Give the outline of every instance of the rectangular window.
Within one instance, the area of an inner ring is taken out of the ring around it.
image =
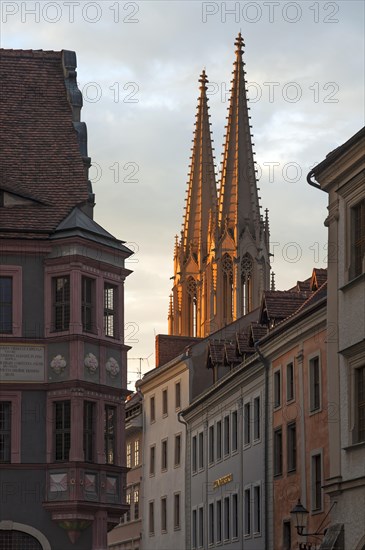
[[[161,442],[161,468],[163,471],[168,469],[168,440],[166,439]]]
[[[56,277],[52,279],[53,287],[53,315],[54,317],[53,322],[55,331],[63,331],[69,329],[70,319],[70,276],[63,276],[61,277]]]
[[[209,503],[208,514],[208,532],[209,540],[208,538],[209,545],[213,545],[214,543],[214,503]]]
[[[180,409],[181,407],[181,386],[180,382],[179,382],[175,384],[175,407],[176,409]]]
[[[68,461],[69,459],[70,442],[71,434],[71,414],[70,401],[60,401],[54,403],[55,435],[55,461]]]
[[[115,446],[116,428],[116,407],[108,405],[105,406],[104,425],[105,453],[106,457],[106,464],[115,464],[116,460]]]
[[[151,423],[155,421],[155,398],[153,395],[150,399],[150,419]]]
[[[244,492],[244,509],[245,507],[244,514],[244,532],[245,536],[250,536],[251,534],[251,492],[250,488],[246,488]]]
[[[287,364],[286,371],[286,394],[287,401],[290,401],[294,399],[294,366],[293,362],[289,362],[291,363]]]
[[[310,359],[309,364],[310,388],[310,411],[313,412],[320,409],[321,405],[321,400],[320,377],[320,369],[319,356]]]
[[[0,279],[0,333],[4,333],[9,334],[13,332],[13,277],[8,277],[2,276]]]
[[[126,514],[125,518],[126,522],[129,522],[131,518],[130,508],[131,504],[131,498],[132,494],[130,489],[129,489],[126,494],[126,501],[129,506],[129,508]]]
[[[192,547],[195,548],[197,547],[197,510],[193,510],[192,513]]]
[[[281,372],[282,371],[278,370],[274,372],[274,407],[279,407],[281,404]]]
[[[90,332],[94,330],[94,305],[95,301],[94,288],[95,281],[87,277],[82,277],[82,286],[81,307],[82,323],[83,327],[83,331]]]
[[[167,416],[168,412],[168,396],[167,389],[166,389],[162,391],[162,412],[163,416]]]
[[[192,469],[193,473],[197,471],[197,437],[195,436],[193,436],[192,441]]]
[[[150,501],[152,502],[149,502],[149,536],[154,535],[155,531],[155,529],[154,522],[155,524],[154,515],[154,501]]]
[[[221,421],[218,421],[216,425],[217,431],[217,443],[216,450],[217,460],[220,460],[222,457],[222,425]]]
[[[251,442],[251,406],[250,402],[244,404],[244,445],[249,445]]]
[[[174,529],[178,531],[181,527],[181,523],[180,500],[180,493],[175,493],[174,496]]]
[[[322,475],[321,458],[321,454],[317,454],[312,456],[312,511],[317,511],[322,509]]]
[[[139,519],[139,489],[137,488],[135,489],[134,490],[134,519],[137,520]]]
[[[208,437],[209,441],[209,462],[210,464],[214,462],[214,425],[210,425],[208,434],[209,433]]]
[[[181,434],[177,434],[179,435],[175,435],[175,439],[174,458],[174,463],[175,467],[180,466],[181,462]]]
[[[203,469],[204,467],[204,436],[203,432],[200,432],[198,438],[199,436],[199,469]]]
[[[105,283],[104,286],[104,332],[105,336],[108,336],[113,338],[117,338],[117,287],[111,284]]]
[[[199,513],[198,532],[198,545],[199,547],[203,547],[204,543],[204,520],[203,507],[200,507],[199,509]]]
[[[287,466],[288,472],[295,471],[296,469],[296,422],[288,424],[287,429]]]
[[[155,445],[154,445],[150,447],[150,475],[155,475]]]
[[[126,464],[128,468],[131,468],[132,464],[132,446],[131,442],[128,442],[126,448]]]
[[[222,540],[222,504],[220,499],[216,501],[216,509],[217,533],[217,543],[221,542]]]
[[[166,532],[167,530],[167,499],[168,498],[165,497],[161,498],[161,530],[162,532]]]
[[[224,420],[224,454],[227,455],[230,453],[230,417],[225,415]]]
[[[254,440],[256,440],[260,439],[261,432],[260,427],[260,418],[261,414],[260,403],[260,398],[259,396],[254,399],[253,407],[254,409],[254,421],[253,426],[254,432],[253,436]]]
[[[357,442],[361,442],[365,441],[365,366],[356,369],[355,374],[356,391],[355,395],[356,397],[355,401],[356,405],[357,438]]]
[[[230,538],[230,498],[225,496],[224,501],[224,540],[229,540]]]
[[[235,492],[232,496],[232,538],[238,538],[238,496]]]
[[[138,466],[140,462],[140,449],[139,440],[135,440],[134,445],[134,466]]]
[[[233,411],[232,414],[232,451],[236,451],[238,447],[238,425],[237,418],[238,420],[237,411]]]
[[[290,520],[287,520],[283,522],[283,550],[291,550],[292,546],[291,533],[291,524]]]
[[[84,401],[84,458],[85,462],[93,462],[94,458],[94,430],[95,408],[95,403],[88,401]]]
[[[11,463],[11,407],[11,402],[1,401],[0,404],[0,463]]]
[[[352,233],[352,277],[357,277],[363,273],[363,260],[365,252],[365,199],[351,209]]]
[[[253,529],[255,534],[257,534],[261,532],[261,489],[260,485],[255,485],[253,489]]]
[[[283,429],[279,428],[274,431],[274,475],[281,475],[282,473],[282,430]]]

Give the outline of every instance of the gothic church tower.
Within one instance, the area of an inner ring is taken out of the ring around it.
[[[205,337],[259,306],[263,290],[269,289],[270,279],[269,246],[269,227],[267,210],[264,221],[260,210],[248,111],[244,65],[242,58],[244,43],[240,32],[235,43],[236,47],[231,93],[223,155],[219,196],[217,201],[209,119],[206,92],[206,74],[202,74],[190,176],[188,186],[186,210],[181,240],[176,239],[174,255],[174,284],[169,307],[169,334]]]

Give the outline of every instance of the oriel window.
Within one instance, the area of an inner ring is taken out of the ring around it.
[[[12,333],[13,327],[13,314],[12,316],[13,308],[13,281],[12,277],[0,277],[0,333]]]
[[[53,288],[54,318],[54,330],[59,331],[69,330],[70,318],[70,276],[62,276],[53,278]]]
[[[61,401],[59,402],[55,402],[54,406],[55,432],[55,461],[68,461],[69,459],[70,444],[71,438],[71,412],[70,401]]]
[[[105,446],[106,464],[115,464],[116,461],[115,450],[116,420],[116,408],[113,406],[107,405],[105,406],[104,421],[104,434]]]
[[[113,338],[117,338],[117,287],[113,285],[105,283],[104,288],[104,331],[105,335]]]

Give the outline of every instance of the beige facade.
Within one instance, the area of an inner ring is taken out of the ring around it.
[[[331,513],[332,524],[344,524],[344,548],[361,550],[365,548],[365,273],[365,156],[365,130],[362,129],[344,144],[329,154],[308,176],[308,182],[329,193],[328,217],[325,223],[328,227],[328,245],[329,253],[328,268],[327,351],[331,374],[328,378],[328,400],[331,405],[329,419],[330,471],[326,484],[326,491],[332,503],[336,502]],[[312,181],[314,176],[319,185]]]

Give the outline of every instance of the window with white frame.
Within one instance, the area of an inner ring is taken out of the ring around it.
[[[279,369],[274,372],[274,407],[276,408],[280,406],[281,404],[281,373],[280,369]]]
[[[253,530],[254,534],[258,534],[261,533],[261,487],[259,484],[253,486]]]
[[[260,423],[261,411],[260,396],[254,397],[253,408],[254,417],[253,422],[253,437],[254,441],[256,441],[260,439],[261,435]]]
[[[161,443],[161,469],[162,471],[166,471],[168,467],[168,441],[167,439],[163,439]]]
[[[134,466],[138,466],[140,462],[140,443],[138,439],[134,441]]]
[[[117,294],[118,294],[116,286],[105,282],[104,287],[104,335],[113,338],[117,338],[118,334],[117,329],[117,315],[118,307],[117,300],[118,302]]]
[[[167,531],[167,497],[165,496],[161,498],[161,529],[162,533],[166,533]]]
[[[320,359],[318,355],[309,359],[309,372],[310,394],[310,412],[314,412],[321,409],[321,382],[320,363]]]
[[[220,498],[216,502],[216,542],[218,543],[222,541],[222,502]]]
[[[212,426],[209,426],[208,434],[209,454],[209,464],[213,463],[214,461],[214,443],[215,445],[214,436],[214,425],[210,425]]]
[[[295,363],[291,362],[287,364],[286,369],[286,401],[290,401],[294,399],[294,364]]]
[[[244,533],[246,537],[250,536],[251,534],[251,489],[252,488],[248,487],[244,490]]]
[[[232,412],[232,452],[237,451],[238,445],[238,415],[237,410],[236,410]]]
[[[199,469],[203,469],[204,467],[204,433],[202,432],[200,432],[198,436],[198,441],[199,443],[198,448],[198,452],[199,460],[198,465]]]
[[[322,453],[317,453],[311,455],[311,497],[312,495],[311,503],[311,507],[312,511],[320,511],[322,508],[322,486],[323,482],[322,469]]]
[[[132,464],[132,445],[130,441],[129,443],[128,441],[126,450],[127,466],[129,468],[131,468]]]
[[[230,520],[231,522],[230,513],[230,497],[226,496],[223,501],[224,503],[223,507],[224,517],[224,524],[223,522],[224,528],[224,540],[229,540],[230,538]]]
[[[249,445],[251,442],[251,404],[252,403],[248,402],[244,404],[243,412],[244,414],[244,445]]]
[[[174,493],[174,530],[179,530],[181,527],[181,508],[180,497],[180,493]]]
[[[216,442],[216,452],[217,460],[221,460],[222,458],[222,423],[220,419],[216,424],[216,435],[217,433]]]
[[[229,415],[228,415],[224,417],[224,455],[228,455],[230,452],[230,419]]]
[[[154,501],[150,501],[149,504],[149,534],[150,536],[154,535],[155,531],[155,525],[154,506]]]
[[[152,445],[150,448],[150,476],[155,475],[155,465],[156,449],[155,445]]]
[[[181,434],[176,434],[175,436],[174,455],[174,466],[176,467],[180,466],[181,462]]]

